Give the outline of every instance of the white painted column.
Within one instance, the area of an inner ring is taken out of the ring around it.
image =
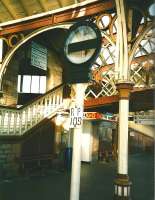
[[[71,129],[69,129],[68,132],[68,138],[67,143],[67,147],[71,147],[72,146],[71,143]]]
[[[119,104],[119,126],[118,143],[118,174],[128,174],[128,116],[129,104],[129,100],[127,99],[120,99]]]
[[[56,125],[55,136],[55,153],[58,155],[60,153],[60,149],[61,137],[61,126]]]
[[[132,88],[132,85],[130,81],[130,75],[129,56],[128,35],[127,22],[128,18],[127,20],[126,14],[127,10],[125,4],[125,0],[115,0],[117,13],[117,28],[116,55],[116,59],[115,70],[116,74],[115,76],[117,84],[116,85],[119,95],[119,118],[118,139],[118,172],[117,177],[115,180],[115,190],[114,199],[117,200],[127,200],[131,199],[130,189],[131,187],[131,182],[129,181],[128,170],[128,122],[129,102],[129,98],[130,92]]]
[[[73,136],[73,146],[72,163],[71,180],[71,181],[70,200],[79,200],[80,188],[80,180],[81,162],[81,143],[82,127],[82,123],[81,125],[75,128],[74,127]],[[74,84],[73,87],[75,94],[75,105],[78,107],[83,107],[84,103],[84,98],[85,90],[87,86],[87,84],[79,83],[78,84]]]
[[[130,193],[131,187],[131,183],[129,179],[128,172],[128,122],[129,102],[129,98],[130,92],[132,88],[132,84],[130,83],[120,83],[116,85],[119,93],[119,118],[118,137],[118,170],[117,177],[115,180],[115,190],[114,199],[117,200],[121,200],[125,199],[128,200],[130,199],[131,200],[131,191]]]
[[[0,68],[1,66],[3,53],[3,41],[4,40],[0,39]]]
[[[88,120],[84,120],[83,125],[82,143],[81,150],[81,161],[87,162],[91,162],[92,160],[92,121]]]
[[[1,70],[1,66],[2,66],[2,60],[3,60],[3,40],[0,38],[0,70]],[[0,96],[1,96],[2,85],[1,84],[3,84],[1,83],[1,79],[0,79]],[[3,78],[1,77],[1,78]]]

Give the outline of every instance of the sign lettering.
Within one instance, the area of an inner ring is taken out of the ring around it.
[[[83,116],[83,111],[82,107],[80,107],[74,106],[76,107],[71,107],[70,110],[70,128],[74,128],[81,125],[82,124]]]

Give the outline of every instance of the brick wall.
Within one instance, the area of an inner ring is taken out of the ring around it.
[[[19,166],[17,162],[17,158],[21,157],[20,156],[20,144],[14,144],[4,143],[0,143],[0,176],[1,178],[5,178],[7,177],[16,175],[18,172],[18,170]]]

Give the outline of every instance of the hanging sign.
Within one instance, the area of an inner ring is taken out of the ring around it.
[[[117,121],[116,117],[111,114],[107,114],[109,113],[105,114],[97,112],[84,112],[84,120],[103,120],[107,121],[116,122]]]
[[[84,112],[84,119],[88,120],[92,120],[95,119],[93,120],[102,119],[103,118],[103,114],[96,112]]]
[[[80,126],[82,124],[83,116],[83,108],[79,106],[73,106],[75,107],[71,107],[70,110],[70,128],[74,128]]]
[[[47,48],[46,48],[43,46],[37,43],[33,42],[31,44],[31,65],[39,68],[45,70],[47,70]]]

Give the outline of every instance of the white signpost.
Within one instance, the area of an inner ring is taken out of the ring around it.
[[[72,87],[75,93],[75,107],[71,107],[70,112],[70,128],[74,128],[73,147],[72,166],[71,177],[71,181],[70,200],[79,200],[80,186],[80,181],[81,159],[81,144],[82,128],[83,114],[84,100],[85,90],[87,86],[89,75],[90,68],[93,63],[97,57],[101,49],[101,33],[97,26],[94,23],[85,21],[74,24],[69,30],[68,35],[65,41],[64,46],[64,59],[66,63],[66,70],[67,75],[65,81],[68,83],[73,83]],[[67,72],[70,72],[69,77]]]

